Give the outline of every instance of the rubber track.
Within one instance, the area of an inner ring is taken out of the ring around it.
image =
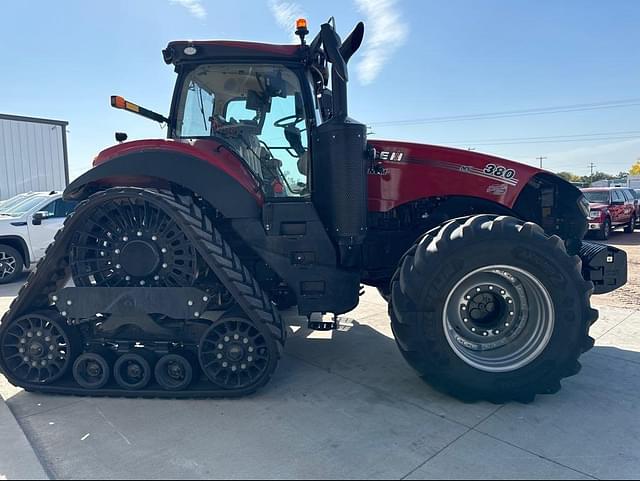
[[[69,245],[75,228],[83,223],[84,215],[91,212],[93,206],[124,195],[144,196],[152,202],[164,204],[163,208],[174,213],[173,217],[205,261],[229,291],[245,313],[252,321],[266,325],[274,336],[278,349],[278,360],[282,354],[286,333],[282,320],[276,308],[251,274],[191,196],[174,194],[168,191],[147,190],[136,188],[112,188],[94,194],[79,204],[56,234],[53,241],[47,248],[44,256],[31,273],[0,322],[0,335],[4,325],[21,316],[39,310],[51,308],[50,294],[64,287],[70,278],[69,257]],[[44,385],[19,382],[8,374],[0,359],[0,370],[13,385],[32,392],[86,396],[164,398],[190,398],[239,397],[251,394],[268,382],[268,376],[258,385],[243,390],[227,390],[213,389],[213,384],[201,382],[195,384],[186,391],[174,392],[150,388],[138,391],[129,391],[119,388],[95,390],[85,390],[70,380],[50,385]]]

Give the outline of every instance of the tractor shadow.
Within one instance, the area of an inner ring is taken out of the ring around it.
[[[293,325],[285,351],[287,355],[323,370],[390,395],[404,401],[417,402],[426,406],[433,404],[447,406],[444,411],[456,410],[455,405],[468,405],[434,389],[421,379],[403,358],[393,338],[377,321],[375,326],[352,320],[348,328],[330,333],[316,333],[306,328]],[[640,391],[640,341],[638,351],[609,346],[597,346],[581,357],[582,371],[576,376],[563,380],[563,391],[553,396],[538,396],[534,404],[547,402],[557,396],[571,404],[567,408],[574,409],[593,397],[595,393],[603,393],[605,406],[609,401],[607,393],[623,390],[623,398],[635,399]],[[640,404],[634,402],[634,417],[640,419]],[[286,378],[287,362],[283,371],[279,372],[278,378]]]

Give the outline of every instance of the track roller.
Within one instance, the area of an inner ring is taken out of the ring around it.
[[[193,380],[194,374],[194,369],[192,363],[185,355],[174,353],[163,356],[158,362],[155,368],[155,377],[158,384],[164,389],[168,391],[181,391],[187,389]]]
[[[151,366],[154,355],[145,351],[140,353],[127,353],[118,358],[114,366],[114,379],[119,386],[127,390],[139,390],[143,389],[148,385],[152,378],[153,371]]]
[[[89,352],[78,357],[75,362],[73,368],[73,376],[76,382],[83,388],[91,390],[95,390],[103,388],[108,382],[110,378],[110,366],[107,359],[111,357],[107,353]]]

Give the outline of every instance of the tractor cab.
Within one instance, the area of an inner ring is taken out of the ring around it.
[[[305,43],[306,21],[299,20],[296,33],[301,37],[301,45],[276,45],[226,41],[172,42],[163,52],[165,62],[174,65],[178,75],[169,118],[169,138],[185,142],[215,141],[215,148],[224,148],[236,154],[258,183],[266,200],[297,199],[312,203],[339,250],[340,264],[353,267],[359,263],[359,248],[366,235],[367,192],[366,126],[348,117],[347,85],[348,80],[347,63],[360,46],[364,35],[364,24],[360,23],[344,41],[338,37],[333,19],[322,26],[321,31],[310,44]]]

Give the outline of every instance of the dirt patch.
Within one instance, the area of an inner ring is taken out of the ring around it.
[[[617,247],[626,251],[628,256],[628,267],[629,279],[627,284],[621,288],[611,293],[603,295],[595,296],[592,301],[595,306],[602,305],[636,309],[640,308],[640,231],[633,234],[626,234],[622,232],[616,232],[611,235],[608,243],[613,246]]]

